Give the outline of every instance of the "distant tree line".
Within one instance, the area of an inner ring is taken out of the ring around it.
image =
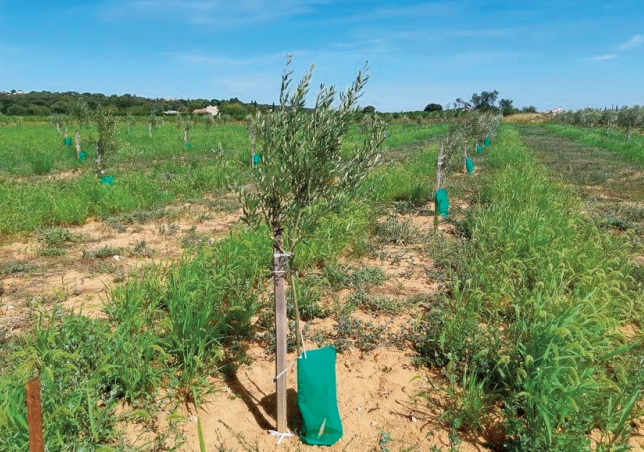
[[[73,92],[55,93],[44,91],[20,94],[0,93],[0,114],[16,116],[48,116],[52,114],[68,114],[76,103],[81,99],[86,103],[92,112],[100,106],[108,108],[118,116],[132,115],[137,116],[148,116],[152,114],[161,114],[165,111],[174,110],[183,113],[190,113],[195,110],[211,105],[218,106],[220,112],[235,120],[242,120],[248,115],[260,110],[266,110],[272,107],[268,105],[261,105],[256,102],[245,103],[237,98],[232,98],[228,100],[212,99],[164,99],[160,98],[152,99],[128,94],[120,95],[107,95],[96,93],[81,93]]]
[[[474,93],[469,101],[459,98],[453,103],[452,108],[458,110],[472,110],[496,113],[500,113],[506,116],[517,113],[536,113],[537,111],[535,106],[524,107],[520,109],[514,107],[513,100],[507,99],[501,99],[497,102],[499,93],[496,89],[492,91],[482,91],[480,94]],[[443,111],[442,104],[430,103],[424,109],[425,112],[430,112]]]
[[[235,97],[230,99],[181,99],[147,98],[129,94],[117,95],[108,95],[97,93],[83,93],[73,92],[55,93],[46,91],[25,93],[0,93],[0,115],[21,116],[48,116],[54,114],[69,114],[80,99],[87,105],[91,112],[100,107],[107,108],[117,116],[141,116],[160,115],[165,111],[173,110],[183,114],[188,114],[197,109],[202,109],[209,105],[217,106],[221,114],[233,120],[242,120],[258,111],[267,111],[275,106],[254,102],[246,103]],[[495,90],[474,93],[469,101],[459,98],[451,105],[446,106],[446,110],[471,110],[486,111],[508,115],[521,112],[536,112],[536,108],[532,106],[518,109],[513,106],[513,101],[509,99],[501,99],[497,102],[499,92]],[[428,103],[422,111],[416,111],[393,113],[395,119],[405,116],[415,119],[428,117],[422,113],[440,113],[445,109],[439,103]],[[376,113],[375,107],[368,105],[357,112],[358,120],[363,115]]]

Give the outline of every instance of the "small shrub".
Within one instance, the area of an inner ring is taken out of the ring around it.
[[[376,236],[379,241],[399,245],[403,245],[413,243],[418,241],[420,232],[412,226],[410,219],[401,221],[395,216],[391,216],[383,222],[376,225]]]
[[[75,243],[80,241],[81,237],[72,233],[67,229],[63,228],[40,228],[35,231],[37,237],[49,247],[63,247],[71,243]]]

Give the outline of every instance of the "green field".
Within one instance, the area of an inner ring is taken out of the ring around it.
[[[384,379],[400,370],[380,362],[394,349],[405,352],[406,385],[421,379],[424,388],[408,400],[422,439],[410,445],[402,435],[388,434],[397,421],[369,433],[374,450],[440,450],[432,438],[443,434],[451,451],[464,447],[533,451],[624,450],[641,436],[644,344],[641,326],[644,321],[642,253],[641,181],[627,178],[631,171],[640,171],[636,137],[628,144],[564,126],[500,126],[489,148],[474,156],[475,174],[463,174],[461,151],[445,174],[451,205],[450,217],[440,219],[432,207],[439,144],[447,138],[449,125],[419,126],[388,125],[382,164],[371,173],[356,199],[329,213],[296,252],[292,268],[298,279],[297,296],[308,342],[317,346],[331,345],[352,359],[343,376],[350,379],[362,364],[378,363],[367,379],[353,382],[355,393],[369,379]],[[182,450],[186,407],[198,417],[206,414],[212,396],[255,405],[239,387],[240,371],[248,372],[253,348],[261,347],[271,357],[275,349],[271,272],[271,238],[266,226],[255,229],[238,224],[218,240],[187,241],[181,257],[136,268],[110,285],[99,316],[67,312],[59,299],[31,303],[19,335],[0,332],[0,450],[24,450],[28,442],[23,384],[31,376],[40,375],[48,450]],[[182,132],[170,123],[157,128],[150,139],[144,124],[118,127],[118,152],[108,166],[115,185],[102,187],[95,174],[95,130],[84,131],[88,160],[80,163],[50,124],[21,123],[0,126],[0,235],[7,246],[19,239],[71,248],[77,239],[71,226],[130,214],[134,228],[165,220],[170,208],[185,202],[209,206],[230,195],[229,184],[251,181],[250,144],[245,124],[197,126],[190,133],[191,148],[184,148]],[[34,280],[47,264],[70,265],[71,256],[41,258],[44,263],[3,260],[0,276],[19,274]],[[90,266],[125,252],[103,249],[82,255],[81,265]],[[126,425],[139,425],[152,437],[144,447],[122,433]],[[357,123],[342,144],[346,156],[364,139]],[[363,418],[362,406],[348,405],[342,416]],[[237,434],[240,450],[265,450]],[[612,192],[609,202],[591,194],[588,185]],[[224,382],[230,393],[217,394],[213,381]],[[418,283],[437,286],[429,292],[413,292]],[[295,311],[289,300],[288,321],[295,322]],[[289,336],[289,349],[295,350],[296,337]],[[214,450],[228,450],[221,439]]]
[[[204,196],[226,190],[230,181],[242,182],[250,170],[250,143],[245,125],[238,124],[194,127],[190,135],[191,148],[185,149],[182,132],[173,125],[165,125],[156,129],[150,139],[146,125],[134,125],[129,132],[124,125],[119,128],[117,138],[119,148],[108,168],[116,183],[111,187],[100,186],[96,174],[96,132],[91,129],[81,132],[81,146],[88,156],[84,163],[77,159],[74,147],[64,147],[62,136],[58,135],[53,127],[46,124],[26,123],[12,126],[2,126],[0,137],[0,154],[3,164],[0,168],[0,236],[32,231],[40,227],[80,225],[90,218],[103,218],[128,212],[157,210],[172,202],[199,200]],[[392,149],[430,137],[442,131],[440,127],[407,128],[403,133],[402,126],[392,126],[383,149]],[[345,144],[348,150],[361,139],[357,126],[348,136]]]

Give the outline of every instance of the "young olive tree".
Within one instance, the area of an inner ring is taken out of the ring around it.
[[[77,158],[80,158],[81,146],[81,132],[82,128],[90,124],[92,119],[91,116],[91,112],[87,103],[81,98],[73,104],[70,113],[70,115],[76,126],[75,137],[75,145],[77,154]]]
[[[50,123],[51,124],[55,127],[58,134],[60,135],[63,128],[64,126],[66,130],[67,117],[66,115],[59,113],[55,113],[50,115],[49,119]]]
[[[148,133],[150,138],[152,137],[152,133],[155,128],[160,124],[161,120],[155,113],[151,113],[148,117],[147,121],[148,127]]]
[[[644,110],[638,106],[632,107],[625,107],[619,110],[618,117],[618,124],[625,129],[626,133],[626,137],[627,141],[630,141],[633,129],[636,129],[641,126],[644,122]]]
[[[289,57],[282,78],[279,106],[267,113],[257,112],[251,121],[262,155],[262,163],[252,170],[252,181],[250,186],[240,189],[239,193],[243,206],[243,220],[251,225],[266,224],[270,229],[273,242],[273,255],[276,341],[277,427],[278,432],[286,432],[286,347],[287,325],[285,291],[285,258],[290,257],[300,242],[314,232],[321,219],[331,212],[337,210],[358,196],[360,187],[380,159],[379,149],[385,137],[385,124],[376,118],[371,118],[366,128],[364,142],[350,150],[342,149],[342,143],[350,128],[359,98],[369,77],[366,65],[347,90],[339,94],[339,104],[335,106],[337,94],[335,87],[321,85],[313,110],[305,111],[305,100],[309,91],[313,66],[295,88],[291,90],[292,72]]]
[[[214,124],[214,117],[210,114],[205,114],[202,119],[202,121],[204,125],[206,130],[210,130]]]
[[[99,107],[94,114],[94,121],[97,127],[98,132],[97,151],[97,157],[96,161],[97,167],[97,175],[99,178],[105,175],[106,171],[105,168],[109,162],[110,158],[113,156],[117,149],[116,138],[117,120],[112,111],[107,108]]]
[[[127,126],[128,132],[129,133],[131,133],[131,128],[135,121],[135,119],[131,112],[128,112],[125,118],[125,122]]]
[[[189,147],[189,133],[192,128],[194,124],[193,118],[191,116],[178,114],[176,120],[176,124],[179,129],[183,131],[183,140],[185,148]]]
[[[601,114],[601,124],[606,130],[607,135],[617,123],[618,118],[618,114],[617,110],[611,108],[609,109],[604,109]]]

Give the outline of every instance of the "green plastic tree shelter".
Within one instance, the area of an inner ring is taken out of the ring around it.
[[[474,169],[474,165],[473,161],[469,158],[466,158],[466,169],[468,174],[472,174]]]
[[[449,207],[449,203],[446,188],[442,188],[437,190],[435,196],[435,204],[436,210],[441,216],[446,217],[448,216]]]
[[[336,363],[336,350],[332,346],[305,352],[297,361],[298,401],[298,407],[302,415],[303,423],[301,434],[301,438],[304,443],[310,445],[317,445],[330,446],[336,443],[343,435],[343,430],[337,403],[335,361]]]
[[[488,136],[486,136],[484,140],[484,146],[486,147],[490,146],[491,142],[491,138]]]

